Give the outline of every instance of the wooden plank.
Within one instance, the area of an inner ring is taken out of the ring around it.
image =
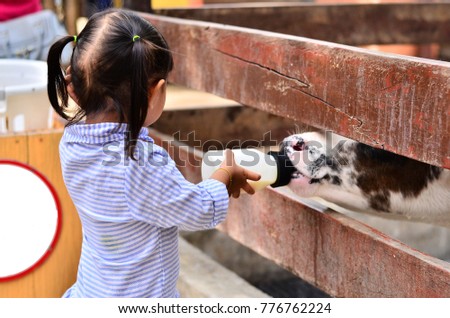
[[[33,278],[35,293],[34,297],[61,297],[64,292],[75,282],[78,264],[81,248],[81,227],[77,212],[69,196],[65,187],[60,166],[59,153],[59,142],[62,136],[62,131],[58,132],[48,132],[32,134],[29,135],[29,164],[45,175],[56,190],[62,206],[62,225],[60,237],[54,250],[46,261],[38,268],[30,274]]]
[[[215,94],[274,114],[296,120],[320,129],[329,130],[364,143],[439,166],[450,168],[449,102],[450,96],[450,63],[376,52],[363,49],[304,38],[230,26],[142,14],[160,29],[168,41],[174,54],[175,64],[170,80],[176,83]]]
[[[251,198],[244,194],[241,199],[231,201],[227,222],[219,227],[233,238],[286,268],[307,281],[333,296],[340,297],[450,297],[450,264],[423,254],[363,224],[335,212],[320,213],[304,206],[273,190],[267,189]]]
[[[294,35],[351,45],[386,44],[417,43],[449,43],[450,33],[450,3],[362,4],[339,4],[325,5],[306,3],[264,3],[256,3],[208,5],[200,8],[168,9],[155,10],[154,13],[173,17],[226,24]]]
[[[180,237],[179,244],[180,266],[180,272],[177,284],[177,289],[183,298],[266,298],[271,297],[266,294],[252,285],[234,272],[221,265],[197,248]]]
[[[23,134],[9,134],[0,136],[0,159],[10,159],[19,161],[24,163],[28,163],[27,138],[27,136]]]
[[[231,200],[227,220],[219,228],[236,240],[291,271],[303,279],[318,287],[333,296],[340,297],[450,297],[450,264],[419,252],[361,223],[341,214],[331,211],[323,213],[311,209],[276,190],[266,189],[251,196],[244,194],[237,200]],[[200,178],[200,165],[187,165],[186,163],[178,167],[193,182],[198,182]],[[200,156],[185,146],[177,147],[172,144],[170,152],[185,152],[184,157]],[[171,138],[151,130],[151,134],[160,145]]]

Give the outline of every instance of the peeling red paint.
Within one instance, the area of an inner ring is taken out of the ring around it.
[[[417,126],[421,129],[425,128],[424,127],[424,123],[423,118],[424,120],[424,114],[422,112],[418,112],[417,114],[416,112],[413,120],[413,124]]]
[[[169,79],[173,82],[209,92],[283,117],[290,118],[321,129],[330,130],[350,138],[375,146],[383,145],[393,152],[442,167],[449,154],[448,139],[448,121],[442,119],[449,111],[450,89],[448,82],[450,75],[450,63],[402,56],[394,56],[302,38],[286,37],[272,33],[229,27],[208,23],[207,31],[203,25],[180,20],[168,20],[164,17],[148,16],[162,32],[175,52],[175,67]],[[411,152],[410,147],[429,150]]]

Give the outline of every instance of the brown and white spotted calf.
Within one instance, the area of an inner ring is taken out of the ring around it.
[[[450,171],[433,166],[360,143],[331,133],[312,132],[292,135],[284,139],[282,146],[297,170],[288,186],[300,197],[320,197],[347,209],[400,219],[406,219],[450,227]]]

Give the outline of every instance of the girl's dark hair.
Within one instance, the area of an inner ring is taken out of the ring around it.
[[[88,21],[85,27],[77,38],[70,63],[73,88],[80,107],[72,118],[66,114],[68,103],[68,92],[63,72],[60,64],[61,54],[66,45],[74,40],[74,36],[67,36],[54,43],[49,52],[48,59],[48,95],[52,106],[59,115],[68,121],[68,126],[81,120],[84,116],[104,112],[115,112],[119,117],[119,122],[128,124],[129,133],[126,137],[125,150],[127,155],[134,159],[133,154],[139,132],[143,125],[147,115],[149,88],[162,79],[166,79],[173,66],[172,54],[164,38],[152,24],[131,11],[111,9],[94,14]]]

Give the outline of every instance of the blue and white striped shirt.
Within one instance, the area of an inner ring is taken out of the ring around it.
[[[82,249],[76,282],[64,295],[64,297],[177,297],[176,284],[179,272],[178,239],[178,229],[189,230],[211,229],[224,220],[227,212],[229,199],[225,185],[217,180],[210,179],[195,185],[185,180],[165,150],[153,143],[145,127],[140,131],[137,147],[137,161],[124,159],[124,138],[128,125],[112,123],[86,124],[80,123],[66,128],[60,144],[60,154],[64,181],[81,219],[83,236]]]

